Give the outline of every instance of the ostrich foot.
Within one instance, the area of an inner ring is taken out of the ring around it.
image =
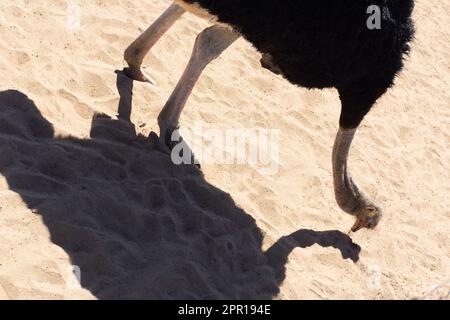
[[[141,66],[134,66],[130,64],[129,63],[130,66],[124,69],[124,73],[130,78],[136,81],[145,82],[149,83],[153,85],[157,85],[156,81],[150,76],[148,75],[143,71]]]
[[[161,129],[161,133],[159,138],[155,132],[150,132],[149,138],[152,142],[156,146],[158,150],[171,156],[172,162],[177,165],[188,164],[192,164],[196,166],[200,169],[201,167],[200,163],[189,146],[184,139],[180,136],[179,132],[179,128],[174,128],[170,129]]]

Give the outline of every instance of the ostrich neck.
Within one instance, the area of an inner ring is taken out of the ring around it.
[[[352,215],[357,215],[361,208],[367,204],[366,198],[364,196],[353,181],[347,169],[347,163],[350,147],[357,129],[348,129],[340,128],[337,135],[334,146],[332,159],[333,165],[333,173],[335,196],[338,204],[342,210]]]

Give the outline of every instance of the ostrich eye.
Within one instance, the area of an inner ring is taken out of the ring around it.
[[[367,210],[367,216],[371,218],[375,217],[377,214],[378,210],[376,208],[372,207],[368,207],[366,208]]]

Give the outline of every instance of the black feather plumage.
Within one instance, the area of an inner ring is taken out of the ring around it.
[[[197,4],[212,14],[218,17],[219,21],[230,25],[257,48],[260,52],[271,56],[271,62],[287,80],[295,84],[309,88],[321,88],[334,87],[339,90],[343,106],[341,121],[342,127],[356,127],[378,98],[393,84],[395,77],[402,69],[404,56],[410,49],[409,44],[415,31],[411,17],[414,5],[414,0],[182,0],[187,3]],[[376,4],[381,10],[381,28],[372,30],[367,27],[368,14],[367,8]]]

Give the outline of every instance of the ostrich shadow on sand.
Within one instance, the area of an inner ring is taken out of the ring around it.
[[[6,179],[11,190],[19,194],[32,213],[41,215],[50,233],[52,242],[64,249],[81,272],[81,285],[100,299],[271,299],[279,293],[279,287],[285,277],[285,267],[289,254],[297,247],[305,248],[315,244],[338,249],[344,259],[358,260],[361,248],[346,235],[338,231],[326,231],[300,230],[279,240],[265,252],[261,249],[263,236],[252,217],[237,206],[230,195],[209,184],[196,166],[175,166],[166,154],[159,152],[148,138],[136,134],[135,126],[130,122],[133,82],[118,72],[117,85],[120,95],[118,119],[114,120],[102,114],[92,118],[91,139],[55,138],[52,126],[40,113],[34,103],[23,93],[12,90],[0,92],[0,171]]]

